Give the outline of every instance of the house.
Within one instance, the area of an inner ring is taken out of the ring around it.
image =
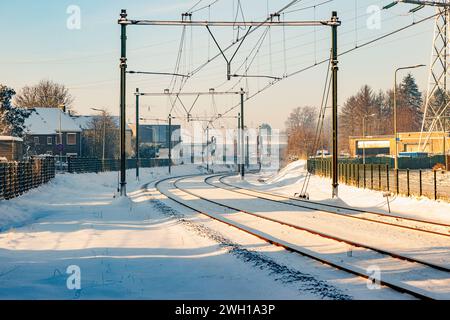
[[[90,148],[89,131],[91,131],[90,124],[96,116],[86,115],[82,115],[78,116],[72,116],[72,118],[82,131],[81,137],[82,149],[85,150],[89,150]],[[126,152],[129,156],[133,153],[132,138],[132,130],[130,126],[126,125]],[[116,125],[116,128],[107,128],[107,130],[117,130],[119,134],[120,122],[120,117],[116,116],[110,116]]]
[[[3,159],[9,161],[18,161],[22,160],[23,145],[23,139],[15,137],[9,136],[0,136],[0,159]]]
[[[57,108],[34,108],[29,116],[25,121],[25,136],[24,140],[26,147],[25,151],[27,156],[36,155],[41,155],[45,154],[50,155],[77,156],[81,156],[81,131],[80,127],[69,114]]]

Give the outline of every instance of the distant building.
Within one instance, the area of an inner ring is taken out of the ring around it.
[[[383,136],[349,137],[350,155],[353,157],[362,156],[364,151],[367,157],[368,156],[386,155],[395,156],[395,139],[394,135],[385,135]],[[449,133],[444,134],[444,132],[433,132],[424,150],[420,150],[431,155],[436,154],[443,154],[444,144],[445,142],[445,153],[450,154],[450,138]],[[402,132],[398,134],[398,150],[399,154],[406,152],[418,152],[421,132]],[[427,134],[423,134],[422,139],[426,139]]]
[[[139,125],[139,137],[140,143],[149,145],[158,146],[161,148],[169,148],[169,125],[150,124],[146,125]],[[172,138],[173,146],[181,142],[181,137],[180,133],[181,127],[180,125],[171,125],[171,134]],[[136,124],[130,125],[134,137],[136,135]]]
[[[47,154],[50,155],[59,155],[61,152],[63,156],[81,156],[81,131],[80,127],[73,119],[70,115],[57,108],[34,108],[29,116],[25,121],[25,134],[26,156]]]
[[[22,160],[23,148],[23,139],[15,137],[9,136],[0,136],[0,160],[13,161],[18,161]]]

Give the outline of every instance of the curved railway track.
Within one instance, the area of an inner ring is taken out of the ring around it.
[[[417,219],[397,216],[360,209],[328,204],[315,201],[304,200],[278,194],[240,187],[223,181],[228,175],[215,175],[205,180],[205,183],[216,188],[223,189],[237,193],[252,196],[264,200],[277,203],[282,203],[290,206],[317,211],[326,212],[330,214],[336,215],[351,219],[356,219],[417,231],[441,236],[450,237],[450,225],[446,224]],[[209,182],[210,179],[220,177],[218,180],[225,188]]]
[[[177,192],[193,197],[209,205],[213,205],[230,211],[244,214],[258,220],[273,223],[293,231],[306,232],[316,236],[342,244],[342,243],[361,248],[369,252],[373,252],[389,259],[400,260],[411,265],[409,267],[413,266],[417,269],[426,269],[429,271],[437,272],[445,280],[450,279],[450,269],[445,267],[401,255],[376,248],[334,237],[330,235],[301,227],[281,221],[263,216],[212,200],[179,186],[182,181],[195,176],[187,176],[189,177],[169,178],[158,181],[155,185],[155,188],[166,197],[182,206],[190,209],[198,213],[252,235],[264,241],[310,258],[338,269],[368,279],[370,278],[368,274],[360,268],[344,263],[338,263],[332,259],[328,259],[321,255],[291,244],[287,241],[273,237],[269,233],[238,223],[227,217],[209,213],[205,210],[186,203],[180,196],[168,191],[162,190],[161,185],[166,182],[171,183]],[[431,292],[427,292],[423,289],[415,287],[406,283],[402,283],[397,281],[381,280],[380,283],[397,291],[409,294],[415,297],[423,299],[432,299],[437,297]],[[221,175],[213,175],[215,176],[206,177],[203,181],[216,177]]]

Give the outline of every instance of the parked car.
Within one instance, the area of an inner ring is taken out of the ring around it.
[[[319,150],[316,152],[316,156],[329,156],[330,154],[331,153],[327,150],[323,149],[324,150]]]

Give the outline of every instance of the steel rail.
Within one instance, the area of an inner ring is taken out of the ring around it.
[[[352,274],[365,279],[371,279],[368,275],[348,267],[343,266],[312,254],[289,246],[280,242],[268,238],[227,221],[218,218],[206,212],[187,204],[173,196],[161,190],[160,186],[161,184],[170,180],[177,179],[172,183],[176,189],[188,194],[192,195],[192,194],[183,189],[179,188],[176,183],[187,178],[199,176],[198,174],[193,176],[188,176],[176,179],[177,178],[168,178],[160,180],[155,185],[156,190],[170,200],[195,212],[219,222],[223,223],[236,229],[256,237],[266,242],[276,246],[281,247],[290,252],[296,253],[327,265],[339,270]],[[390,288],[401,293],[405,293],[420,299],[427,300],[434,300],[431,297],[389,282],[388,282],[380,278],[380,284]],[[209,200],[198,196],[194,196],[206,202],[212,202]],[[228,208],[234,211],[237,209]],[[226,207],[224,204],[219,206]],[[243,211],[239,210],[237,211],[241,212]]]
[[[229,183],[224,182],[223,179],[232,175],[223,175],[219,180],[222,184],[238,189],[249,190],[249,191],[266,195],[283,198],[283,199],[290,200],[307,204],[311,204],[343,210],[346,210],[360,213],[364,213],[397,219],[414,222],[422,223],[437,226],[446,227],[450,228],[449,224],[442,223],[406,217],[372,211],[368,211],[361,209],[323,203],[315,201],[308,200],[304,200],[287,196],[282,195],[259,190],[247,189],[233,185]],[[318,208],[311,207],[311,209],[316,209]],[[446,236],[448,234],[441,234]],[[310,208],[309,206],[305,208]]]
[[[377,252],[384,255],[388,255],[394,258],[410,262],[424,265],[437,270],[450,273],[450,267],[438,265],[425,261],[411,257],[406,256],[392,252],[382,249],[370,246],[364,244],[330,235],[325,233],[308,228],[271,218],[260,215],[256,213],[251,212],[244,210],[228,205],[212,200],[208,199],[197,194],[191,191],[186,190],[178,187],[178,183],[183,180],[188,178],[181,178],[174,182],[174,186],[178,189],[184,192],[200,199],[231,210],[243,213],[283,225],[299,230],[303,231],[326,238],[347,244],[353,246],[368,249],[372,251]],[[208,177],[204,180],[211,178],[212,177]]]
[[[379,215],[377,216],[387,217],[398,220],[410,221],[429,225],[429,227],[437,226],[450,227],[447,225],[443,225],[425,221],[399,217],[390,215],[346,207],[338,206],[316,202],[303,200],[266,192],[257,191],[252,189],[243,188],[223,182],[223,178],[227,177],[224,176],[218,180],[223,185],[234,188],[234,189],[220,187],[207,181],[205,183],[216,188],[226,190],[240,194],[245,194],[259,199],[300,208],[332,214],[351,219],[356,219],[376,223],[422,232],[441,236],[450,237],[450,231],[446,233],[408,226],[374,219],[355,216],[338,211],[341,210],[346,210],[356,212],[362,214]],[[260,194],[273,197],[277,197],[286,200],[300,202],[303,204],[298,204],[279,200],[271,199],[256,195],[255,194]],[[307,204],[312,204],[328,208],[336,209],[336,211],[305,205]],[[244,190],[248,192],[241,192],[237,190]],[[208,180],[213,178],[212,176]],[[248,194],[253,192],[254,194]]]

